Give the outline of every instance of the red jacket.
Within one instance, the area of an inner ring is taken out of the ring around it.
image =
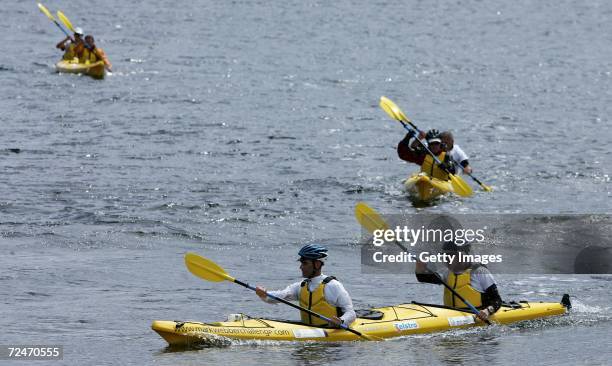
[[[397,147],[397,151],[399,158],[408,162],[414,163],[421,166],[427,154],[425,150],[419,149],[414,150],[409,147],[410,139],[407,135],[403,140],[399,142]]]

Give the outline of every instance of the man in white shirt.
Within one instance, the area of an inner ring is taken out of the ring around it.
[[[338,326],[342,324],[348,326],[355,320],[356,316],[350,296],[341,283],[332,276],[326,276],[321,273],[321,269],[327,257],[327,248],[317,244],[310,244],[303,247],[299,252],[300,269],[305,280],[294,283],[279,291],[268,291],[260,286],[256,286],[256,294],[264,301],[270,303],[277,302],[266,295],[269,294],[287,300],[299,300],[300,306],[322,315],[332,320],[331,326]],[[328,326],[327,322],[305,312],[301,311],[301,319],[303,323],[316,326]]]
[[[462,169],[464,173],[469,174],[472,172],[472,168],[469,165],[468,156],[459,146],[454,144],[454,139],[452,133],[449,131],[445,131],[439,134],[445,150],[450,156],[454,162],[455,166],[457,170]]]

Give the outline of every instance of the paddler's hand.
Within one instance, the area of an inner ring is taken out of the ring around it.
[[[341,319],[338,317],[334,316],[329,319],[331,320],[330,325],[337,328],[341,328],[340,327],[342,323],[342,319]]]
[[[488,320],[491,314],[492,313],[488,310],[490,309],[484,309],[480,311],[479,312],[476,316],[478,318],[483,321],[483,322]]]
[[[409,131],[406,135],[404,139],[406,142],[407,144],[409,140],[415,137],[416,133],[414,130],[409,130]]]
[[[260,286],[257,286],[255,291],[258,296],[263,300],[265,300],[267,297],[267,292],[265,288]]]
[[[439,165],[440,168],[452,174],[454,174],[457,172],[453,163],[449,161],[445,161],[440,164]]]

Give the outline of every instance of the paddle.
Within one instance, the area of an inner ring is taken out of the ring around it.
[[[44,14],[52,21],[53,21],[62,32],[72,41],[74,41],[74,40],[70,34],[60,25],[47,8],[40,3],[38,3],[38,7],[41,11]]]
[[[463,197],[467,197],[471,196],[473,192],[471,187],[460,177],[453,174],[443,166],[439,159],[434,155],[424,143],[417,138],[416,139],[426,151],[427,153],[431,155],[437,165],[447,173],[456,194]],[[383,96],[381,97],[380,106],[389,116],[398,121],[409,131],[412,131],[405,123],[409,120],[397,105],[387,98]]]
[[[73,24],[71,22],[64,13],[58,10],[57,13],[58,17],[66,27],[70,29],[71,31],[75,32]],[[90,50],[92,50],[92,46],[91,45],[87,43],[86,39],[82,39],[86,47]],[[105,61],[105,67],[109,73],[111,70]]]
[[[390,228],[380,214],[363,202],[359,202],[355,207],[355,216],[360,225],[370,232],[377,230],[386,230]],[[460,295],[441,278],[437,272],[433,271],[432,272],[436,277],[450,292],[466,304],[475,315],[479,314],[479,311],[469,302]],[[393,242],[405,251],[409,250],[407,248],[396,240]],[[485,320],[486,324],[491,324],[489,320]]]
[[[223,268],[211,260],[194,253],[187,253],[185,256],[185,263],[189,271],[196,276],[209,281],[216,282],[229,281],[250,289],[256,292],[256,288],[246,283],[234,278],[227,274]],[[319,318],[331,323],[331,319],[312,311],[270,294],[267,294],[268,297]],[[354,330],[343,324],[339,324],[340,327],[367,340],[382,340],[379,338],[368,335]]]
[[[381,107],[393,118],[401,122],[404,128],[410,131],[409,127],[403,122],[406,122],[412,126],[417,132],[422,133],[422,131],[402,112],[396,104],[386,97],[382,96],[380,103]],[[470,173],[466,173],[478,184],[482,187],[483,190],[488,192],[493,191],[491,187],[486,185]],[[454,160],[451,155],[451,158],[456,165],[461,166]],[[393,112],[397,110],[397,113]],[[398,119],[398,117],[402,119]]]
[[[73,32],[75,32],[72,24],[68,18],[60,11],[57,11],[57,15],[64,25]]]

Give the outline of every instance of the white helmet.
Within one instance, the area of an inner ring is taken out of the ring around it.
[[[79,35],[82,36],[83,36],[84,33],[82,29],[83,28],[77,27],[74,29],[74,33]]]

